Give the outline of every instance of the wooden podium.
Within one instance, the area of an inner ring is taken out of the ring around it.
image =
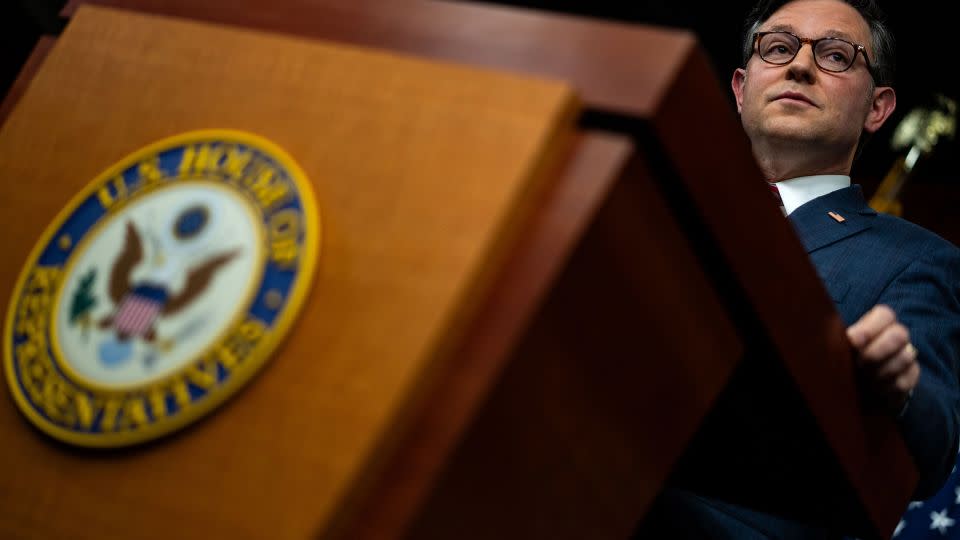
[[[865,538],[889,536],[915,485],[915,471],[891,422],[861,407],[841,322],[793,232],[771,203],[723,90],[691,34],[483,6],[425,2],[99,0],[92,3],[135,11],[69,4],[67,29],[4,103],[9,115],[0,129],[1,220],[10,240],[0,272],[3,306],[36,239],[70,197],[110,164],[157,139],[196,129],[225,128],[255,132],[284,148],[303,169],[317,197],[324,233],[312,289],[297,323],[259,375],[216,411],[181,432],[133,448],[90,451],[55,442],[25,421],[10,398],[1,407],[0,536],[9,538],[305,538],[626,538],[665,485],[685,486],[778,513],[845,528]],[[797,424],[775,472],[751,468],[771,447],[737,438],[774,417]],[[783,465],[789,455],[810,460],[799,469]],[[777,493],[773,480],[799,481]]]

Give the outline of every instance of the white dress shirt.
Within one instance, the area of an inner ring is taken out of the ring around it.
[[[797,208],[809,201],[837,190],[851,186],[851,177],[844,175],[816,175],[795,178],[776,182],[786,215],[790,214]]]

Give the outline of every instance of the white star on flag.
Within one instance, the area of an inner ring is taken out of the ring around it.
[[[923,502],[919,501],[913,501],[908,504],[908,510],[911,510],[923,506]]]
[[[960,504],[960,487],[956,487],[958,488],[955,488],[956,499],[955,500],[955,504]]]
[[[946,529],[954,525],[955,520],[946,516],[947,508],[939,512],[931,512],[930,515],[931,521],[930,529],[938,529],[941,534],[946,534]]]
[[[902,531],[906,524],[906,522],[905,521],[901,519],[898,523],[893,533],[893,537],[895,537],[899,535]]]

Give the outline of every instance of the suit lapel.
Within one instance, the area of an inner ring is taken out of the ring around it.
[[[864,200],[860,186],[853,185],[848,187],[814,199],[804,204],[791,213],[789,217],[801,241],[809,253],[870,228],[877,214]],[[839,222],[829,215],[830,211],[840,216],[845,221]]]

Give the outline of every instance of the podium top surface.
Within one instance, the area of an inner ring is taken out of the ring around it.
[[[677,73],[683,67],[697,42],[690,31],[581,18],[492,5],[440,1],[364,0],[345,2],[338,0],[285,0],[279,3],[260,0],[209,0],[201,3],[188,0],[70,0],[62,13],[69,17],[83,3],[110,6],[316,38],[393,50],[436,59],[537,75],[572,82],[588,108],[645,119],[655,113]]]

